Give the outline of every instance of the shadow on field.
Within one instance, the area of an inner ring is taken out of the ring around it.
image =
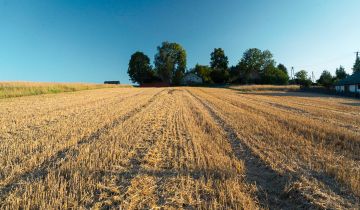
[[[152,104],[161,93],[166,90],[161,90],[150,98],[146,104],[136,107],[130,111],[123,115],[121,115],[116,118],[111,122],[99,128],[95,131],[91,133],[87,136],[82,137],[76,144],[58,151],[40,164],[35,168],[29,171],[26,171],[14,177],[14,179],[9,183],[0,187],[0,203],[1,205],[1,200],[5,199],[11,191],[22,186],[18,183],[25,182],[32,182],[38,180],[45,179],[48,174],[53,170],[60,167],[62,164],[72,158],[76,158],[79,154],[80,146],[91,143],[98,140],[100,136],[108,134],[111,129],[113,129],[139,112]]]
[[[319,98],[341,98],[346,99],[359,100],[359,98],[350,95],[342,94],[329,94],[316,92],[312,92],[301,90],[295,91],[297,90],[256,90],[252,91],[248,90],[241,90],[233,88],[225,87],[225,89],[235,91],[239,94],[247,94],[252,95],[269,96],[288,97],[292,97]],[[360,103],[352,103],[354,104],[349,103],[349,105],[358,106],[360,106]]]
[[[205,181],[210,179],[213,180],[225,181],[226,180],[237,176],[237,174],[229,171],[221,170],[205,169],[203,170],[199,169],[193,170],[191,169],[187,170],[165,169],[152,170],[144,169],[138,169],[138,167],[133,167],[130,169],[122,172],[110,171],[98,170],[100,171],[92,171],[90,175],[97,177],[112,176],[116,176],[120,180],[131,181],[134,176],[144,175],[151,176],[159,178],[185,177],[190,177],[195,180],[204,179]],[[117,183],[120,184],[122,183]]]
[[[319,185],[328,189],[333,193],[347,200],[345,206],[349,203],[356,205],[358,198],[341,185],[333,176],[324,172],[318,172],[305,168],[294,172],[286,171],[286,173],[280,173],[276,171],[257,155],[250,146],[245,143],[245,141],[238,136],[236,130],[221,117],[209,104],[193,94],[189,92],[192,96],[200,102],[213,118],[214,120],[224,131],[235,155],[239,160],[244,162],[245,170],[245,180],[249,183],[255,184],[258,188],[257,196],[262,207],[273,209],[296,209],[300,208],[313,209],[319,208],[319,206],[311,201],[305,194],[312,196],[318,196],[314,191],[304,191],[296,187],[297,183],[301,183],[301,178],[306,177],[310,179],[315,179],[322,184]],[[285,92],[288,94],[299,94],[296,92]]]
[[[360,103],[352,102],[354,103],[340,103],[342,104],[352,106],[360,106]]]
[[[224,131],[235,155],[238,160],[243,161],[245,168],[245,181],[251,184],[255,184],[258,189],[256,195],[260,203],[263,208],[278,209],[287,209],[310,208],[315,207],[305,199],[299,192],[292,190],[287,190],[289,185],[298,179],[293,173],[281,174],[274,170],[252,151],[252,149],[241,140],[238,136],[235,129],[230,125],[220,116],[217,113],[209,104],[197,96],[189,92],[195,99],[199,101],[211,116],[218,126]]]
[[[236,90],[234,90],[238,92],[238,94],[258,95],[263,96],[269,96],[288,97],[303,97],[307,98],[312,97],[317,98],[321,97],[322,98],[340,98],[340,96],[330,95],[315,93],[302,92],[298,91],[286,92],[261,92],[255,91],[251,92],[247,92]],[[235,89],[230,89],[233,90]]]

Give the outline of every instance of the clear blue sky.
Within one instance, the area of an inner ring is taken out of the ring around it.
[[[106,80],[119,80],[123,83],[130,83],[127,74],[128,61],[132,53],[138,50],[145,52],[153,61],[156,48],[163,41],[179,42],[187,51],[188,69],[197,63],[208,64],[211,50],[216,47],[222,47],[229,58],[230,65],[235,65],[246,49],[256,47],[263,50],[268,49],[273,53],[277,62],[283,63],[289,68],[294,65],[296,71],[303,69],[314,72],[317,77],[325,68],[333,73],[341,63],[350,74],[355,57],[354,51],[360,50],[360,0],[354,0],[250,0],[246,1],[234,0],[181,0],[114,1],[68,0],[0,0],[0,80],[78,82],[102,82]]]

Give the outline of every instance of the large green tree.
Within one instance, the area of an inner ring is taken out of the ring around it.
[[[211,78],[214,83],[224,83],[228,81],[229,77],[228,62],[228,58],[225,54],[224,50],[221,48],[215,48],[213,52],[211,54],[211,58],[210,65],[212,69],[211,74],[210,73]]]
[[[343,66],[340,65],[340,67],[336,69],[336,79],[339,80],[346,78],[348,75],[345,70]]]
[[[309,87],[312,83],[311,79],[308,76],[308,75],[307,71],[303,70],[301,70],[295,74],[295,79],[296,83],[302,86]]]
[[[221,70],[228,69],[228,58],[225,54],[224,50],[221,48],[215,48],[213,52],[211,54],[211,60],[210,64],[211,68],[218,70]]]
[[[140,84],[140,85],[147,81],[151,80],[152,74],[153,74],[151,64],[150,66],[150,61],[149,57],[142,52],[137,51],[133,54],[132,55],[129,62],[128,70],[128,74],[132,82]]]
[[[319,79],[317,80],[318,84],[319,84],[325,87],[331,87],[329,86],[333,85],[334,79],[330,72],[326,70],[324,70],[321,75]]]
[[[186,52],[180,44],[176,43],[163,42],[162,45],[157,47],[157,53],[155,56],[155,68],[159,77],[165,82],[176,85],[180,84],[182,78],[185,72],[186,66]]]
[[[360,72],[360,57],[357,56],[353,67],[353,73]]]
[[[251,48],[244,52],[243,56],[239,62],[238,66],[239,72],[239,77],[246,83],[260,81],[261,74],[262,74],[266,67],[270,65],[275,66],[275,61],[274,61],[272,53],[268,50],[262,51],[256,48]]]
[[[288,75],[288,72],[286,66],[280,63],[281,64],[278,64],[277,68],[282,71],[287,75]]]

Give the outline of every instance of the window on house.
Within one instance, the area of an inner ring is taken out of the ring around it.
[[[357,89],[360,89],[360,85],[359,83]]]

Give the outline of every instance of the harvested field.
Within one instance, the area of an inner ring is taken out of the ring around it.
[[[358,209],[360,204],[360,101],[323,95],[297,92],[265,91],[247,92],[232,89],[179,87],[175,88],[116,88],[2,99],[0,101],[0,209],[23,209],[111,208],[134,209],[164,208],[177,209],[295,209],[301,208],[314,209]]]
[[[103,84],[81,83],[63,83],[41,82],[0,82],[0,99],[5,98],[17,97],[35,95],[46,94],[66,92],[72,92],[76,91],[85,90],[105,88],[112,88],[126,87],[128,88],[132,86],[128,85],[115,85]]]

